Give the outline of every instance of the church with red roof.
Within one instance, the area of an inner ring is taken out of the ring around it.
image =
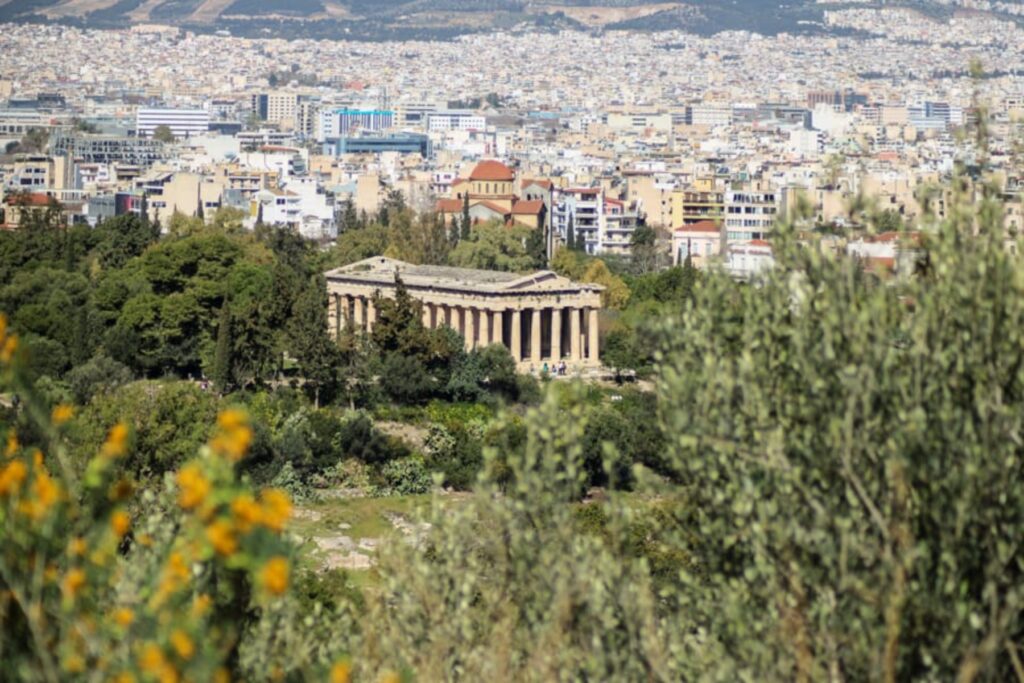
[[[497,221],[507,225],[520,225],[536,229],[544,227],[547,209],[543,201],[522,199],[515,192],[516,173],[502,162],[495,160],[485,160],[478,163],[468,177],[455,180],[452,185],[452,197],[437,200],[436,208],[447,224],[461,216],[467,201],[472,224]]]

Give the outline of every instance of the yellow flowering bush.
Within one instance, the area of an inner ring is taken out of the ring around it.
[[[74,419],[75,411],[65,404],[46,410],[20,369],[18,340],[0,315],[0,390],[16,392],[23,402],[19,410],[34,434],[42,434],[42,448],[24,447],[15,428],[0,436],[0,678],[11,680],[225,681],[238,671],[238,650],[246,625],[285,607],[292,579],[293,549],[284,534],[292,506],[286,494],[277,490],[255,492],[239,480],[235,469],[253,440],[246,414],[237,410],[223,411],[211,442],[175,474],[166,476],[165,491],[140,491],[117,464],[130,452],[131,426],[121,423],[113,424],[105,441],[85,466],[70,466],[63,443],[63,426]],[[318,675],[329,676],[327,663]]]

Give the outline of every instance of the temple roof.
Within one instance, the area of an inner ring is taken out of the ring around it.
[[[417,265],[382,256],[376,256],[326,272],[325,277],[329,280],[342,280],[373,285],[390,286],[394,284],[396,272],[410,289],[438,288],[497,294],[540,293],[571,290],[580,291],[601,292],[605,287],[590,283],[578,283],[550,271],[543,270],[526,274],[431,265]]]

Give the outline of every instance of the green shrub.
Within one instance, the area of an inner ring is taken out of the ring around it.
[[[109,393],[95,396],[72,423],[69,433],[69,448],[73,461],[83,467],[111,427],[121,420],[129,425],[135,447],[130,455],[118,465],[135,477],[160,477],[166,472],[175,470],[207,441],[212,432],[219,406],[217,398],[190,382],[169,380],[165,381],[142,381],[122,386]]]
[[[381,496],[398,496],[423,494],[429,492],[433,485],[432,477],[422,458],[416,456],[412,456],[386,462],[379,467],[377,479],[380,483],[373,490],[374,495]]]

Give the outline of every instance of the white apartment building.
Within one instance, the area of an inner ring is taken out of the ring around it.
[[[157,128],[161,126],[167,126],[176,138],[185,138],[208,134],[210,117],[208,110],[198,109],[147,108],[139,108],[136,113],[136,134],[140,137],[151,137]]]
[[[637,131],[651,130],[664,133],[672,132],[672,115],[668,113],[622,112],[608,112],[606,125],[613,130],[624,131],[630,130]]]
[[[336,108],[334,109],[322,109],[318,115],[319,124],[315,128],[315,136],[318,142],[345,137],[360,132],[368,131],[373,132],[386,131],[394,126],[394,112],[387,110]]]
[[[725,200],[725,221],[727,238],[730,243],[765,239],[769,234],[778,212],[778,203],[779,195],[775,190],[755,187],[753,189],[735,190],[727,190]]]
[[[571,225],[574,230],[577,244],[582,243],[586,252],[590,254],[599,253],[601,241],[601,228],[605,223],[604,211],[605,205],[603,189],[597,188],[564,188],[555,191],[554,208],[552,215],[552,227],[564,245],[568,239],[568,231]]]
[[[639,217],[636,211],[631,209],[624,201],[605,197],[604,202],[604,209],[600,224],[598,252],[626,255],[630,254],[633,234],[639,224]]]
[[[709,103],[705,104],[695,104],[690,107],[690,120],[693,125],[700,125],[713,127],[717,126],[730,125],[733,119],[733,113],[731,105],[727,104],[718,104]]]
[[[484,116],[477,114],[471,110],[445,110],[427,114],[427,127],[429,132],[439,132],[455,130],[482,130],[486,128],[486,120]]]
[[[774,259],[771,246],[763,240],[755,240],[744,244],[730,245],[728,249],[728,254],[726,264],[726,270],[732,277],[741,280],[749,280],[754,279],[760,274],[774,267]]]

